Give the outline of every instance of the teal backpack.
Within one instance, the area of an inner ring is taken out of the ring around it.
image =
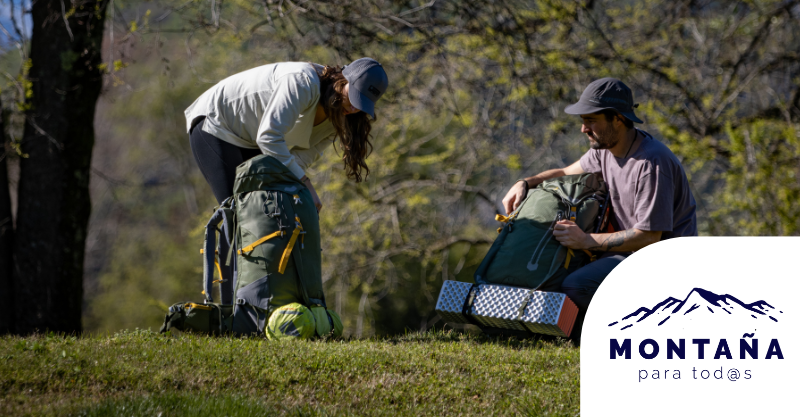
[[[321,251],[318,214],[309,191],[300,180],[281,163],[271,156],[263,155],[251,159],[238,166],[234,185],[233,196],[224,201],[216,210],[206,226],[203,250],[203,304],[179,303],[171,306],[161,332],[174,328],[208,333],[263,334],[272,311],[288,304],[297,303],[314,310],[327,311],[321,277]],[[220,304],[215,304],[212,296],[214,284],[219,284]],[[333,319],[327,314],[331,330],[334,326]],[[220,278],[213,278],[216,270]],[[186,321],[193,313],[192,320]]]
[[[529,192],[527,197],[514,212],[507,216],[497,215],[496,219],[506,224],[498,230],[499,235],[476,271],[474,278],[476,284],[500,284],[549,291],[559,291],[561,283],[567,275],[590,261],[594,254],[587,251],[575,251],[562,246],[553,236],[554,225],[561,219],[574,220],[584,232],[596,232],[603,228],[608,211],[607,186],[599,175],[585,174],[564,176],[544,181]]]

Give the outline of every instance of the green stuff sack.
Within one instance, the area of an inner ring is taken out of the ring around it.
[[[498,220],[505,222],[498,237],[475,273],[475,283],[480,284],[497,284],[552,291],[558,291],[563,280],[570,273],[590,261],[592,254],[585,251],[569,249],[559,243],[553,235],[554,225],[560,220],[573,220],[585,232],[595,232],[607,213],[607,186],[599,175],[585,174],[564,176],[545,181],[530,191],[528,195],[515,212],[507,217],[498,215]]]
[[[333,329],[331,320],[325,308],[321,306],[312,306],[310,309],[315,319],[316,325],[316,335],[320,337],[326,337],[330,335]]]
[[[333,332],[332,337],[341,337],[343,333],[343,325],[340,317],[335,311],[331,310],[326,310],[333,324]]]
[[[343,326],[340,317],[335,311],[326,309],[321,306],[314,306],[310,308],[316,320],[316,334],[320,337],[341,337],[343,330]]]
[[[312,312],[304,306],[298,303],[291,303],[275,310],[270,317],[266,330],[267,339],[274,340],[291,338],[294,339],[308,339],[314,337],[316,333],[316,321]]]

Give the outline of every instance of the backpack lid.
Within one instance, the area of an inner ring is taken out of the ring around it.
[[[570,175],[559,177],[544,181],[538,186],[545,190],[553,192],[557,194],[563,199],[570,202],[572,206],[576,205],[586,198],[594,195],[604,197],[607,193],[607,187],[604,181],[599,175],[591,173],[583,173],[585,174]]]

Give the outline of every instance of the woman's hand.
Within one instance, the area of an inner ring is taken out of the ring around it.
[[[301,180],[308,189],[312,197],[313,202],[319,214],[322,207],[322,204],[312,184],[310,179],[305,175]]]

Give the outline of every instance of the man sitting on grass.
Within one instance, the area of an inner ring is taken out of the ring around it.
[[[510,214],[525,198],[527,190],[550,178],[586,173],[600,173],[608,185],[612,211],[610,222],[614,232],[597,234],[584,232],[573,221],[563,220],[555,224],[554,237],[567,248],[605,252],[597,260],[577,270],[565,278],[561,288],[579,307],[580,313],[572,336],[579,340],[584,315],[595,292],[607,275],[624,259],[633,252],[658,241],[676,237],[697,235],[695,203],[684,171],[676,156],[663,144],[644,131],[634,128],[633,122],[643,123],[634,113],[634,105],[631,90],[618,79],[605,78],[592,82],[583,92],[578,102],[565,108],[566,113],[580,116],[582,120],[581,132],[587,135],[591,148],[578,161],[565,168],[549,170],[517,182],[503,199],[505,211]]]

